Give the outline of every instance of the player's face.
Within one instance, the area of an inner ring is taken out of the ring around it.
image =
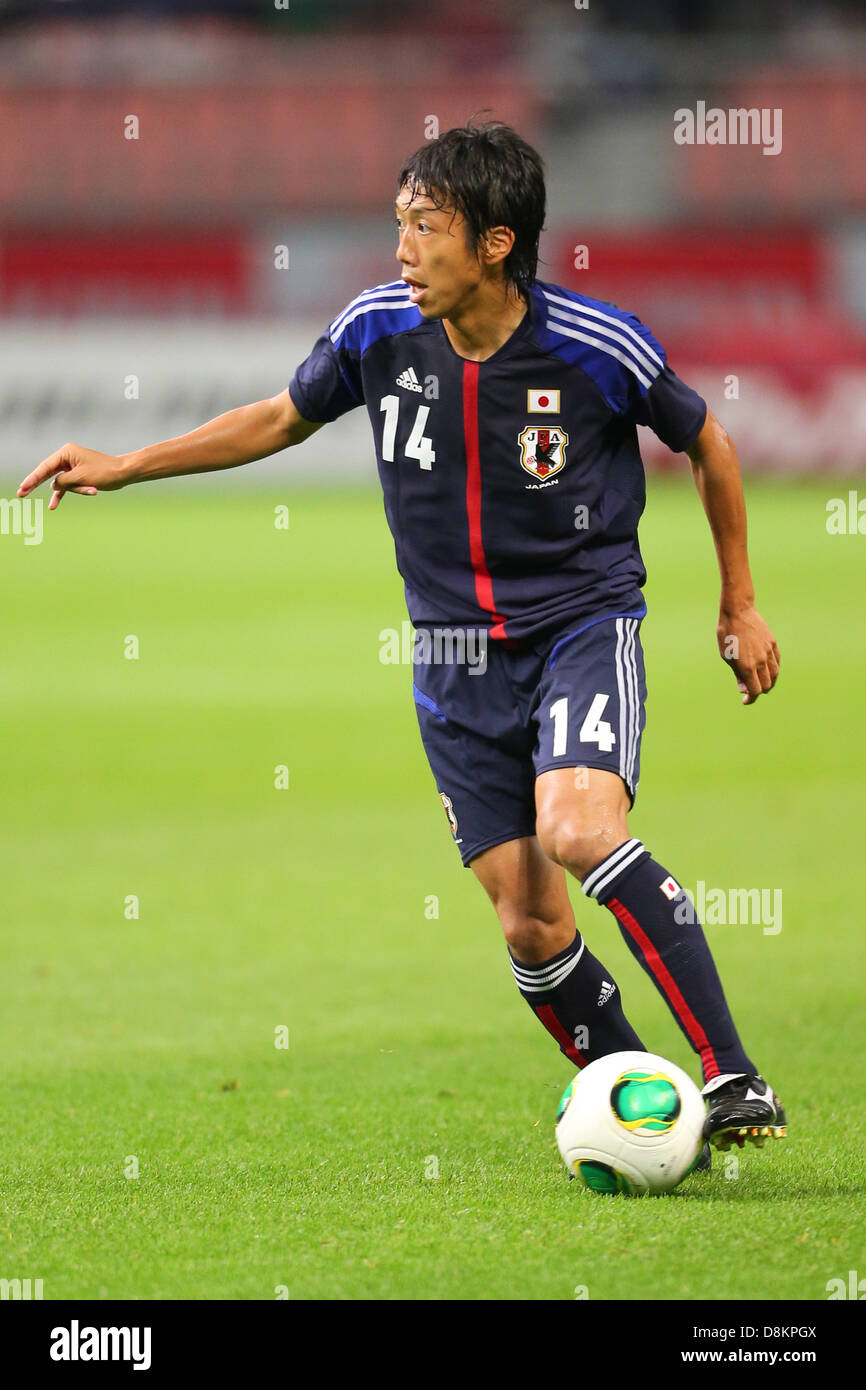
[[[408,286],[410,298],[425,318],[445,318],[466,305],[485,277],[484,267],[470,247],[463,216],[450,207],[437,208],[423,190],[412,189],[407,184],[398,194],[396,214],[399,237],[396,255],[400,263],[402,277]]]

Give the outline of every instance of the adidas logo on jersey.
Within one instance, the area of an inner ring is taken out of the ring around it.
[[[597,1002],[597,1006],[602,1006],[608,1001],[615,991],[616,987],[614,984],[606,980],[603,980],[601,990]]]
[[[421,392],[423,388],[417,377],[414,369],[410,366],[399,375],[396,379],[396,384],[401,387],[410,391]]]

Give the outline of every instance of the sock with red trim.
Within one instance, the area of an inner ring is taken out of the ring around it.
[[[683,890],[664,868],[654,860],[639,839],[630,839],[598,863],[583,880],[583,892],[601,903],[615,915],[627,945],[661,993],[693,1050],[700,1056],[705,1083],[721,1073],[757,1073],[740,1042],[704,932],[693,912],[677,914],[677,905],[686,902]]]
[[[622,1050],[646,1050],[624,1015],[617,986],[611,975],[588,950],[580,934],[576,931],[574,940],[567,948],[540,964],[529,965],[519,960],[510,952],[511,965],[519,990],[543,1025],[558,1043],[562,1052],[576,1067],[581,1068],[598,1057]]]

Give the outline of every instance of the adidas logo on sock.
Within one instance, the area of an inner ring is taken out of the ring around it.
[[[597,1002],[597,1006],[603,1006],[610,998],[615,991],[616,987],[614,984],[606,980],[603,980],[601,990]]]
[[[423,388],[418,379],[414,369],[410,366],[399,375],[396,379],[396,384],[401,387],[410,391],[421,392]]]

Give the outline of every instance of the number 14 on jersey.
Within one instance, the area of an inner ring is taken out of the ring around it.
[[[417,459],[422,470],[431,470],[436,457],[431,439],[423,433],[429,414],[429,406],[419,405],[414,423],[404,450],[405,458]],[[395,395],[387,395],[380,400],[380,411],[385,413],[385,419],[382,443],[382,457],[384,461],[393,462],[397,427],[401,402],[401,398]]]
[[[601,717],[610,697],[604,693],[596,693],[581,726],[578,737],[581,743],[596,743],[601,752],[608,752],[612,750],[616,741],[611,724]],[[565,756],[567,749],[568,725],[568,697],[561,697],[550,706],[549,715],[554,724],[553,757]]]

